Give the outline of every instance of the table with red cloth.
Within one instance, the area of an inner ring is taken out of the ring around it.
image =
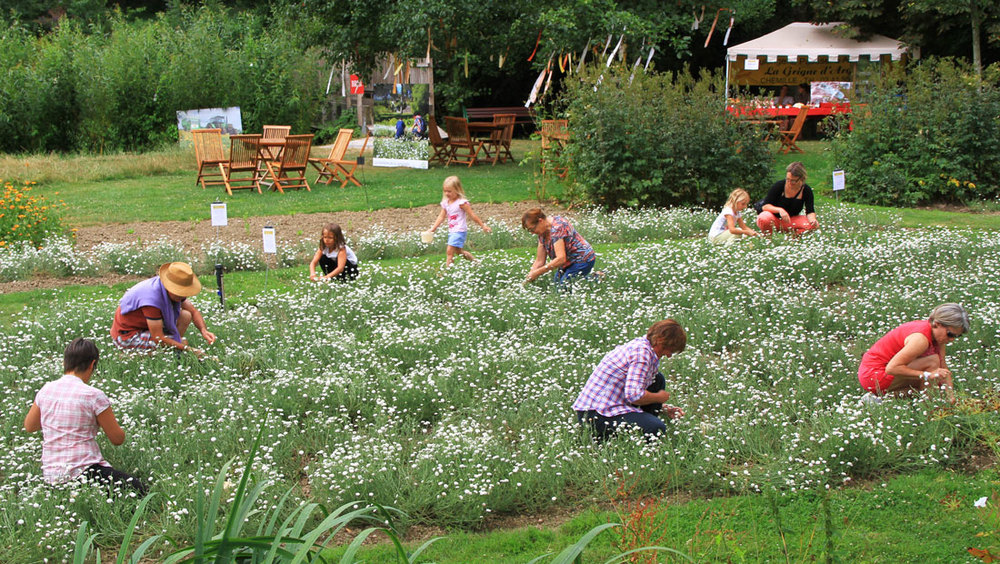
[[[801,109],[795,106],[777,107],[758,107],[739,105],[729,105],[726,110],[736,117],[751,119],[772,119],[782,117],[795,118]],[[807,116],[821,118],[836,114],[848,114],[852,112],[851,104],[824,104],[808,107]]]
[[[760,107],[744,105],[728,105],[727,110],[732,116],[759,124],[768,129],[765,139],[769,139],[774,130],[782,128],[787,129],[789,123],[798,115],[801,108],[793,106],[775,107]],[[807,119],[819,121],[832,115],[853,113],[851,103],[838,104],[832,103],[824,103],[817,106],[807,106]],[[848,125],[848,130],[853,132],[853,118]],[[863,107],[863,103],[857,107]]]

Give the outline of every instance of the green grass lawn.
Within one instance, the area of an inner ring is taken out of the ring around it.
[[[439,203],[443,179],[451,175],[459,175],[472,202],[490,203],[527,200],[536,196],[536,166],[530,161],[522,165],[525,154],[534,147],[535,142],[517,140],[512,147],[517,163],[468,167],[457,165],[445,167],[435,163],[429,170],[376,168],[365,163],[355,174],[363,185],[360,189],[352,184],[342,190],[337,183],[329,185],[314,184],[315,173],[311,168],[308,175],[312,192],[290,190],[285,193],[240,191],[229,197],[221,187],[203,189],[196,185],[196,170],[193,157],[188,165],[174,167],[149,177],[132,171],[122,177],[111,170],[91,173],[89,180],[55,180],[40,183],[34,190],[52,201],[63,200],[67,206],[63,219],[68,226],[79,227],[119,222],[179,220],[184,221],[207,219],[208,204],[217,199],[227,202],[230,216],[237,217],[392,208],[405,208]],[[562,183],[549,181],[545,187],[548,197],[562,196]],[[113,167],[123,166],[117,161],[113,161]]]
[[[821,206],[823,202],[837,200],[832,188],[832,173],[836,167],[827,142],[821,141],[804,141],[797,144],[806,152],[802,154],[777,154],[775,166],[775,180],[779,179],[784,168],[791,162],[800,161],[804,164],[808,173],[808,182],[817,193],[817,209],[819,218],[822,223],[822,213]],[[976,213],[906,208],[889,208],[859,204],[850,204],[861,209],[891,212],[901,215],[901,227],[913,228],[934,226],[949,227],[968,227],[980,229],[1000,229],[1000,215],[993,213]],[[850,178],[847,178],[845,190],[850,191]]]
[[[243,217],[422,206],[439,202],[442,180],[451,174],[460,175],[471,201],[489,203],[535,199],[543,188],[545,197],[559,199],[565,195],[565,184],[540,178],[536,159],[522,162],[527,154],[537,149],[537,141],[515,140],[513,150],[517,163],[469,167],[435,165],[426,170],[376,168],[366,164],[356,174],[363,184],[363,188],[315,185],[312,192],[292,191],[282,194],[267,192],[261,195],[243,191],[228,197],[221,188],[204,190],[196,186],[193,154],[186,159],[182,149],[167,149],[158,160],[154,156],[140,157],[150,162],[144,169],[116,155],[102,159],[92,157],[60,158],[58,167],[46,162],[31,162],[31,168],[25,168],[20,160],[9,157],[0,159],[0,178],[30,175],[34,169],[41,180],[34,191],[53,201],[63,200],[67,206],[64,218],[67,227],[81,227],[119,222],[176,220],[187,221],[207,219],[208,204],[218,198],[228,203],[230,217]],[[785,165],[800,159],[809,171],[809,183],[818,193],[817,204],[833,200],[831,174],[835,166],[827,143],[822,141],[800,142],[805,154],[776,155],[774,179],[778,180]],[[903,227],[943,226],[997,229],[1000,225],[996,214],[969,213],[860,206],[865,209],[901,213]],[[65,170],[81,169],[80,178],[67,177]],[[767,187],[759,187],[751,196],[763,195]],[[155,174],[145,174],[142,170],[153,170]]]
[[[973,562],[965,552],[968,547],[983,549],[998,544],[996,521],[991,521],[989,509],[974,507],[975,500],[990,495],[1000,481],[995,468],[972,475],[934,470],[891,477],[853,488],[830,492],[828,523],[820,494],[813,492],[780,495],[764,494],[675,501],[685,496],[659,498],[649,511],[655,517],[640,520],[631,530],[648,534],[649,545],[670,547],[690,556],[695,562]],[[520,564],[547,553],[558,553],[599,524],[629,522],[627,505],[621,511],[585,510],[557,527],[528,527],[484,533],[454,532],[446,535],[424,551],[426,559],[440,564],[478,562]],[[622,528],[614,528],[601,533],[584,551],[584,562],[603,562],[621,553]],[[391,562],[394,548],[385,542],[363,549],[358,557],[365,562]],[[681,558],[670,560],[663,554],[657,561],[683,562]],[[345,549],[339,548],[328,553],[337,558]],[[407,549],[415,550],[422,542],[408,543]],[[610,500],[603,500],[603,507],[611,507]]]

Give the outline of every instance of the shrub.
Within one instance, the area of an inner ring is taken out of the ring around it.
[[[338,135],[340,129],[345,128],[354,130],[354,136],[360,135],[360,128],[358,125],[356,111],[352,108],[346,108],[337,119],[316,131],[314,145],[319,145],[333,143]]]
[[[836,165],[846,170],[849,186],[844,192],[845,199],[869,204],[910,206],[939,201],[975,201],[995,198],[1000,192],[1000,155],[995,151],[1000,139],[1000,66],[986,68],[981,82],[966,64],[945,59],[923,61],[905,68],[899,66],[887,70],[859,91],[860,101],[868,105],[866,110],[853,112],[853,132],[842,123],[832,145]]]
[[[722,204],[734,188],[765,184],[773,159],[768,146],[761,141],[753,128],[732,118],[725,110],[720,78],[703,72],[697,79],[686,73],[673,74],[637,73],[632,77],[627,69],[605,69],[600,77],[593,71],[571,84],[564,95],[571,133],[568,151],[573,175],[595,204],[612,209],[628,205],[653,206],[696,204],[714,208]]]
[[[43,196],[36,196],[31,194],[33,183],[29,181],[19,186],[9,182],[3,183],[3,192],[0,196],[0,248],[15,242],[29,242],[37,248],[49,234],[61,231],[61,221],[57,210],[65,204],[49,204]]]
[[[37,38],[20,26],[0,31],[0,152],[93,150],[102,152],[146,150],[177,139],[176,110],[236,106],[241,107],[244,130],[257,132],[265,122],[291,125],[294,131],[308,131],[321,101],[323,82],[316,69],[320,67],[318,50],[302,48],[295,32],[266,26],[259,16],[207,8],[181,10],[147,20],[130,20],[118,12],[111,16],[107,33],[96,33],[66,18],[55,31]]]

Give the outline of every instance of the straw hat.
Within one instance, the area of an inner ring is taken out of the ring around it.
[[[161,265],[158,270],[158,274],[161,282],[168,292],[178,296],[187,297],[193,296],[199,293],[201,289],[201,284],[199,280],[192,270],[191,266],[183,262],[172,262]]]

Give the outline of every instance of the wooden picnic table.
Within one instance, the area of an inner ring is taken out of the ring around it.
[[[477,158],[475,163],[484,162],[490,162],[495,164],[499,156],[499,149],[495,146],[497,137],[507,125],[501,123],[485,122],[479,122],[467,122],[469,132],[475,139],[483,142],[483,148],[491,147],[493,153],[491,157],[488,148],[486,152],[489,158]]]
[[[273,191],[278,190],[273,186],[273,182],[266,181],[264,180],[267,175],[267,161],[274,163],[280,161],[281,152],[285,145],[285,137],[281,138],[262,138],[256,141],[257,145],[259,160],[258,168],[260,180],[260,184],[263,184]]]

